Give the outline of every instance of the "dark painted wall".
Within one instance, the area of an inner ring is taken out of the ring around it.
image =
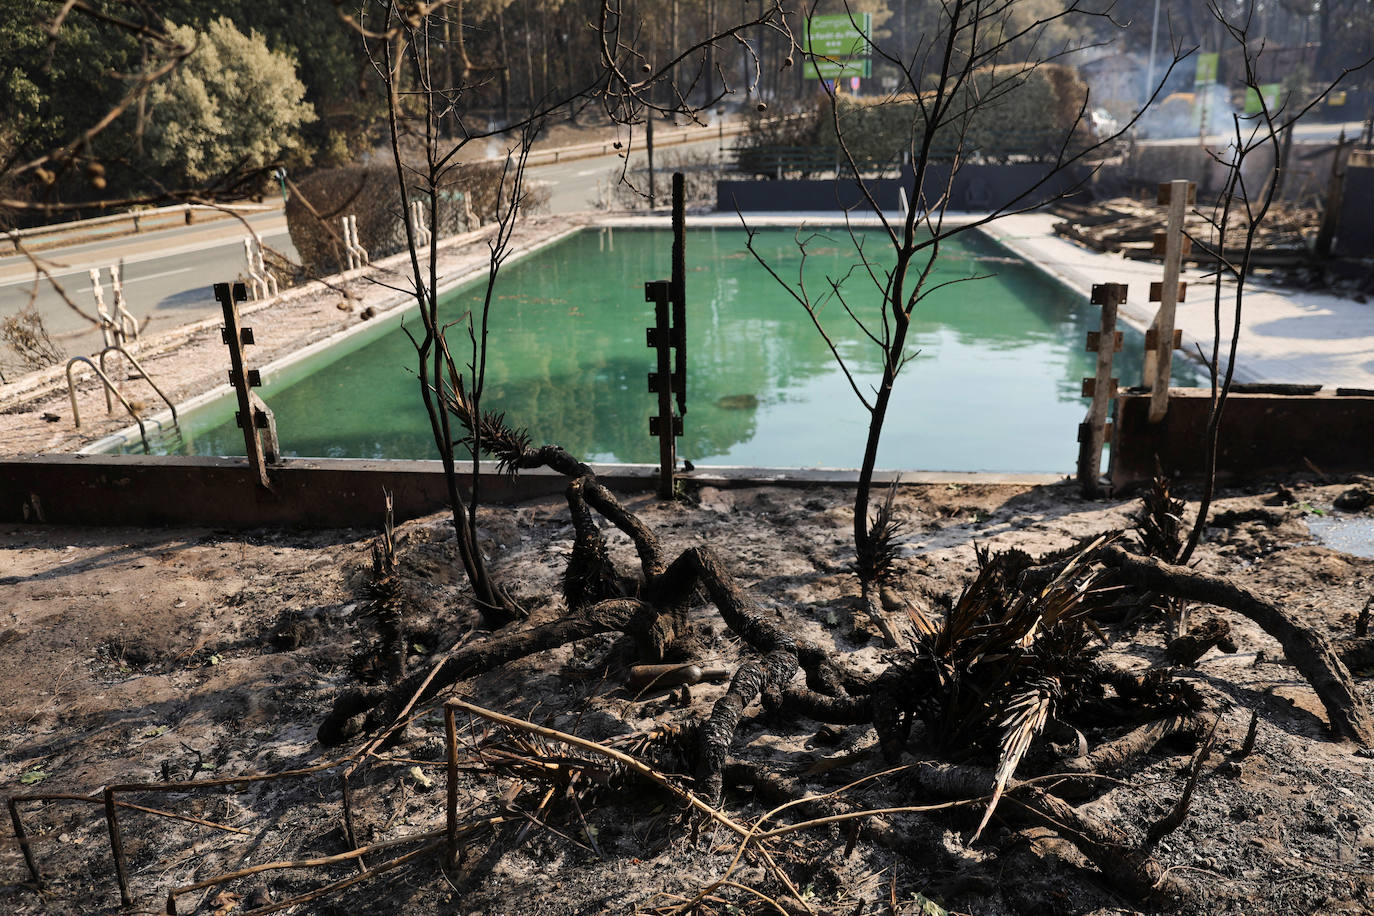
[[[56,455],[0,461],[0,521],[84,525],[202,525],[241,527],[285,525],[322,528],[379,527],[385,512],[384,489],[393,495],[395,518],[399,521],[438,511],[446,507],[447,491],[438,461],[383,461],[312,459],[289,459],[269,470],[274,488],[269,492],[258,485],[246,459]],[[483,475],[483,498],[486,503],[511,502],[536,496],[562,494],[568,481],[562,476],[539,468],[512,479],[491,472]],[[640,476],[627,473],[604,481],[611,489],[651,490],[656,479],[656,467]]]
[[[1052,166],[1040,163],[1014,163],[1010,164],[965,164],[956,172],[950,194],[950,210],[984,211],[1009,206],[1043,205],[1059,194],[1072,191],[1086,180],[1089,171],[1084,167],[1073,167],[1051,176]],[[856,208],[867,210],[867,203],[857,183],[851,179],[753,179],[717,181],[717,210],[727,212],[794,211],[829,211]],[[912,186],[915,178],[907,167],[900,178],[870,179],[865,183],[878,205],[889,212],[900,208],[898,188]],[[932,194],[938,194],[949,180],[949,164],[936,164],[926,176],[923,186]]]
[[[1227,400],[1220,429],[1218,478],[1232,480],[1257,479],[1271,474],[1305,470],[1310,462],[1328,473],[1374,471],[1374,396],[1343,396],[1324,392],[1308,396],[1232,393]],[[1115,438],[1112,447],[1111,481],[1118,489],[1146,482],[1154,475],[1156,454],[1163,472],[1171,478],[1197,480],[1202,477],[1210,392],[1200,389],[1173,389],[1166,417],[1158,424],[1148,423],[1149,394],[1124,394],[1118,397]]]
[[[63,525],[128,526],[205,526],[247,528],[269,526],[378,529],[384,516],[384,489],[392,494],[397,521],[444,510],[448,493],[439,461],[331,459],[289,459],[269,470],[274,487],[270,492],[259,487],[246,459],[116,455],[55,455],[0,460],[0,522]],[[856,485],[858,471],[805,469],[701,468],[680,473],[678,478],[698,487]],[[515,479],[487,471],[482,474],[483,504],[507,503],[542,496],[562,498],[568,479],[548,469],[523,470]],[[657,465],[592,465],[601,483],[619,493],[653,493],[658,483]],[[906,473],[909,483],[990,478],[986,475],[934,474]],[[874,477],[880,483],[895,482],[902,474],[880,471]],[[467,465],[460,462],[460,471],[467,480]]]
[[[1362,166],[1348,165],[1345,174],[1341,213],[1336,234],[1334,249],[1340,255],[1355,257],[1366,257],[1374,254],[1374,166]]]

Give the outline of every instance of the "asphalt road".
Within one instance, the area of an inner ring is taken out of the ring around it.
[[[107,266],[123,261],[125,296],[130,311],[153,332],[217,314],[218,308],[211,293],[211,283],[237,278],[245,269],[242,241],[246,232],[236,219],[219,220],[63,247],[41,253],[47,267],[76,304],[94,315],[94,297],[87,270],[101,268],[107,304],[112,302]],[[34,287],[34,270],[26,258],[16,255],[0,258],[0,317],[14,314],[33,298],[50,334],[70,353],[95,352],[101,339],[86,320],[69,308],[46,280]],[[530,178],[549,187],[551,212],[564,213],[595,209],[609,195],[625,160],[614,154],[530,167]],[[247,217],[266,244],[295,259],[282,211],[271,211]],[[1334,140],[1343,129],[1348,137],[1358,136],[1362,123],[1301,125],[1295,131],[1297,141],[1311,143]],[[713,156],[723,143],[711,128],[703,128],[703,140],[662,148],[658,161],[682,155]],[[1150,145],[1197,144],[1198,137],[1141,141]],[[642,135],[630,157],[631,169],[644,166]],[[1209,145],[1224,146],[1229,137],[1207,137]],[[659,193],[666,193],[666,171]]]
[[[212,283],[233,280],[247,271],[242,239],[248,234],[237,219],[228,218],[47,250],[36,255],[71,300],[88,314],[95,315],[95,298],[88,271],[98,267],[107,309],[114,304],[108,267],[123,261],[123,284],[126,306],[150,334],[219,313],[212,292]],[[0,258],[0,315],[12,315],[33,300],[49,333],[69,355],[98,351],[102,338],[87,320],[70,308],[47,279],[39,280],[35,294],[35,271],[30,261],[21,254]],[[246,217],[267,245],[295,257],[282,211],[271,211]]]

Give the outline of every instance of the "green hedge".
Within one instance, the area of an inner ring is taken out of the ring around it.
[[[1090,135],[1087,125],[1074,123],[1088,89],[1072,67],[1043,63],[1031,70],[1017,64],[975,70],[970,80],[959,90],[936,132],[932,149],[937,158],[951,158],[963,136],[962,157],[1045,159],[1054,156],[1071,130],[1075,144],[1085,142]],[[840,94],[836,99],[840,128],[852,153],[858,158],[874,161],[899,161],[906,152],[919,150],[926,122],[919,103],[931,104],[933,91],[918,97],[910,95],[870,99]],[[834,142],[834,129],[825,117],[821,119],[827,142]]]

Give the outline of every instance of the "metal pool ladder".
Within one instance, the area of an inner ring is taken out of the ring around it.
[[[80,361],[86,363],[100,380],[104,388],[108,412],[112,410],[111,393],[115,396],[138,425],[145,452],[150,451],[145,424],[142,419],[109,378],[105,370],[105,361],[111,351],[117,352],[128,361],[170,409],[173,423],[179,430],[179,422],[176,407],[167,396],[152,380],[146,371],[132,354],[119,345],[110,345],[101,350],[95,361],[86,356],[77,356],[70,359],[65,368],[75,428],[80,429],[81,425],[72,371],[73,366]]]

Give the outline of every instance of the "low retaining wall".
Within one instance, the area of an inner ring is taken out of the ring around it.
[[[318,528],[379,526],[385,514],[384,490],[391,494],[397,521],[433,513],[447,506],[447,491],[441,467],[438,461],[376,461],[337,459],[288,459],[270,469],[273,490],[262,490],[245,458],[229,458],[75,455],[0,461],[0,519],[9,522],[87,525],[260,527],[287,525]],[[564,492],[567,479],[546,470],[524,472],[514,480],[490,472],[481,475],[482,499],[490,504]],[[615,490],[652,490],[656,482],[656,467],[639,474],[633,469],[605,482]]]
[[[1089,173],[1086,167],[1072,167],[1050,176],[1053,167],[1040,163],[1013,163],[1009,164],[965,164],[960,166],[950,187],[950,210],[980,212],[1010,206],[1038,206],[1085,183]],[[868,210],[868,203],[856,181],[828,179],[724,180],[717,182],[717,212],[793,211]],[[915,177],[908,165],[899,178],[867,179],[865,185],[883,211],[900,210],[899,188],[910,188]],[[949,181],[949,164],[937,163],[928,171],[924,184],[932,196],[941,192]],[[1030,188],[1036,189],[1023,200],[1016,199]]]
[[[1313,468],[1329,474],[1374,471],[1374,395],[1367,393],[1343,396],[1332,390],[1310,394],[1231,393],[1226,403],[1221,421],[1217,466],[1218,479],[1235,481]],[[1205,475],[1204,459],[1210,392],[1204,389],[1172,389],[1168,411],[1158,425],[1148,422],[1149,395],[1127,392],[1117,398],[1116,424],[1111,459],[1111,479],[1114,486],[1126,490],[1150,479],[1155,473],[1157,455],[1161,470],[1172,479],[1200,479]]]
[[[260,489],[246,459],[115,455],[54,455],[0,461],[0,522],[63,525],[260,527],[291,526],[323,528],[378,527],[384,515],[384,489],[391,493],[398,522],[445,509],[448,495],[439,461],[328,459],[289,459],[270,469],[273,491]],[[693,486],[854,486],[859,475],[853,470],[714,467],[679,476]],[[546,469],[534,469],[513,479],[490,472],[481,475],[482,502],[497,504],[564,493],[567,479]],[[882,485],[898,479],[913,484],[983,483],[1039,485],[1061,481],[1061,475],[940,472],[877,472],[874,480]],[[593,465],[600,481],[615,492],[653,493],[658,483],[658,465]]]

